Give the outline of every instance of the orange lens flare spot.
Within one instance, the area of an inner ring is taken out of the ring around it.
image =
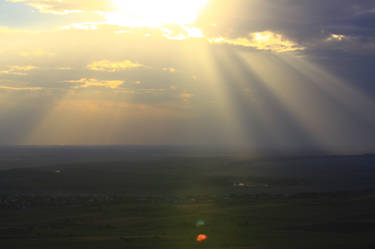
[[[196,238],[197,242],[201,242],[200,243],[206,240],[207,238],[208,237],[204,234],[200,234],[199,236],[198,234],[197,240]]]

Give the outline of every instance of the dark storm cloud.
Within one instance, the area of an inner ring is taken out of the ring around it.
[[[206,32],[219,33],[234,36],[243,36],[251,32],[256,32],[266,30],[280,32],[297,41],[305,43],[311,42],[312,40],[325,38],[329,33],[337,33],[365,38],[373,37],[375,24],[374,19],[375,1],[369,0],[358,1],[354,0],[286,0],[270,1],[252,0],[254,1],[240,0],[227,1],[223,0],[217,0],[212,2],[207,11],[201,18],[201,23],[206,22]],[[217,24],[213,28],[212,24]]]
[[[300,54],[329,71],[340,77],[344,78],[354,86],[359,88],[375,97],[375,86],[373,82],[374,77],[372,68],[375,63],[375,1],[371,0],[276,0],[272,1],[254,0],[235,0],[231,1],[221,0],[211,1],[210,9],[201,17],[200,22],[203,26],[206,34],[212,36],[221,36],[234,38],[244,37],[253,32],[261,32],[267,30],[281,34],[286,38],[292,40],[305,48]]]

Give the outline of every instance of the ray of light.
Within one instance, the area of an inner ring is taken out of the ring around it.
[[[256,76],[244,61],[242,57],[238,55],[236,51],[230,48],[223,50],[226,52],[216,61],[221,61],[225,63],[220,71],[227,70],[227,77],[230,76],[226,81],[230,84],[231,91],[236,95],[237,107],[240,111],[241,123],[246,124],[247,138],[256,145],[252,150],[261,149],[266,149],[271,147],[276,148],[283,148],[283,150],[294,149],[304,143],[310,143],[312,147],[314,143],[310,138],[308,134],[289,113],[289,110],[282,107],[278,100],[268,88],[264,86],[263,79]],[[255,59],[252,52],[245,55],[250,60]]]
[[[287,63],[278,56],[271,54],[264,55],[256,55],[255,60],[250,60],[244,56],[243,57],[250,67],[264,82],[266,86],[280,101],[298,120],[301,124],[315,139],[324,150],[332,153],[347,152],[348,148],[366,144],[364,134],[361,134],[359,122],[366,122],[365,115],[355,121],[349,111],[359,103],[358,108],[362,110],[367,109],[374,105],[370,103],[368,98],[349,88],[345,87],[345,83],[316,66],[312,66],[306,63],[293,63],[290,59]],[[290,67],[290,63],[300,66]],[[358,147],[358,151],[366,148]],[[315,82],[320,80],[320,84]]]
[[[81,144],[88,145],[94,145],[101,144],[105,145],[126,144],[159,144],[164,132],[169,130],[170,126],[165,124],[172,120],[176,119],[179,114],[169,108],[165,108],[143,104],[129,103],[127,97],[120,93],[114,92],[105,93],[104,91],[97,91],[90,89],[82,89],[77,98],[77,93],[72,91],[57,102],[51,109],[40,121],[38,125],[29,135],[26,140],[25,144],[39,144],[46,145],[50,144],[61,145]],[[168,137],[174,137],[170,134],[163,142],[168,143]]]
[[[222,73],[222,68],[217,64],[215,52],[211,47],[209,47],[201,52],[202,57],[201,66],[205,73],[205,79],[203,79],[209,89],[210,97],[209,95],[210,100],[209,105],[214,109],[210,111],[219,116],[215,119],[221,123],[215,125],[220,127],[222,134],[221,136],[224,140],[226,144],[234,146],[238,145],[241,146],[247,146],[249,142],[246,135],[245,128],[241,122],[240,113],[237,111],[235,98],[237,97],[232,95],[231,86],[226,80]]]
[[[286,55],[282,55],[284,56],[279,56],[283,61],[305,76],[309,79],[315,84],[323,91],[327,94],[331,96],[334,100],[353,112],[353,114],[357,113],[363,117],[367,117],[368,122],[374,122],[373,115],[371,115],[371,110],[374,110],[375,104],[374,100],[369,97],[366,93],[355,87],[355,84],[350,84],[343,79],[336,75],[334,75],[313,63],[308,61],[307,59],[303,59]]]

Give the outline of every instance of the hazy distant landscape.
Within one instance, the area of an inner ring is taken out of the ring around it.
[[[166,147],[124,147],[113,147],[4,147],[0,173],[0,244],[2,248],[155,248],[349,248],[372,248],[375,244],[371,236],[375,229],[375,155],[336,156],[322,155],[291,157],[287,156],[237,157],[229,152],[220,157],[218,150],[184,152],[181,147],[178,154]],[[197,234],[207,234],[207,240],[202,243],[195,242]],[[205,221],[203,225],[196,226],[199,220]]]
[[[375,0],[77,0],[0,0],[0,249],[375,249],[375,85],[374,76],[375,54]]]

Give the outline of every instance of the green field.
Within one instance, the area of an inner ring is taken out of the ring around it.
[[[49,166],[0,170],[0,249],[6,249],[86,249],[150,248],[155,249],[216,248],[239,249],[263,248],[268,249],[284,248],[293,249],[348,249],[375,248],[375,191],[373,187],[375,182],[374,157],[336,157],[253,160],[242,160],[223,158],[172,158],[149,161],[90,162],[86,163],[57,164]],[[195,241],[199,234],[207,234],[207,239],[201,243]]]
[[[1,248],[11,249],[32,248],[74,248],[78,249],[89,248],[197,248],[332,248],[374,248],[375,242],[373,235],[375,231],[375,196],[370,194],[363,194],[335,198],[324,196],[317,198],[291,197],[287,199],[271,200],[267,199],[251,200],[243,199],[211,202],[197,201],[189,203],[173,203],[162,201],[122,201],[118,203],[85,207],[57,208],[36,208],[22,211],[14,210],[1,210],[0,241]],[[195,241],[198,234],[206,234],[209,238],[201,244]],[[205,226],[196,227],[196,222],[201,219],[205,221]]]

